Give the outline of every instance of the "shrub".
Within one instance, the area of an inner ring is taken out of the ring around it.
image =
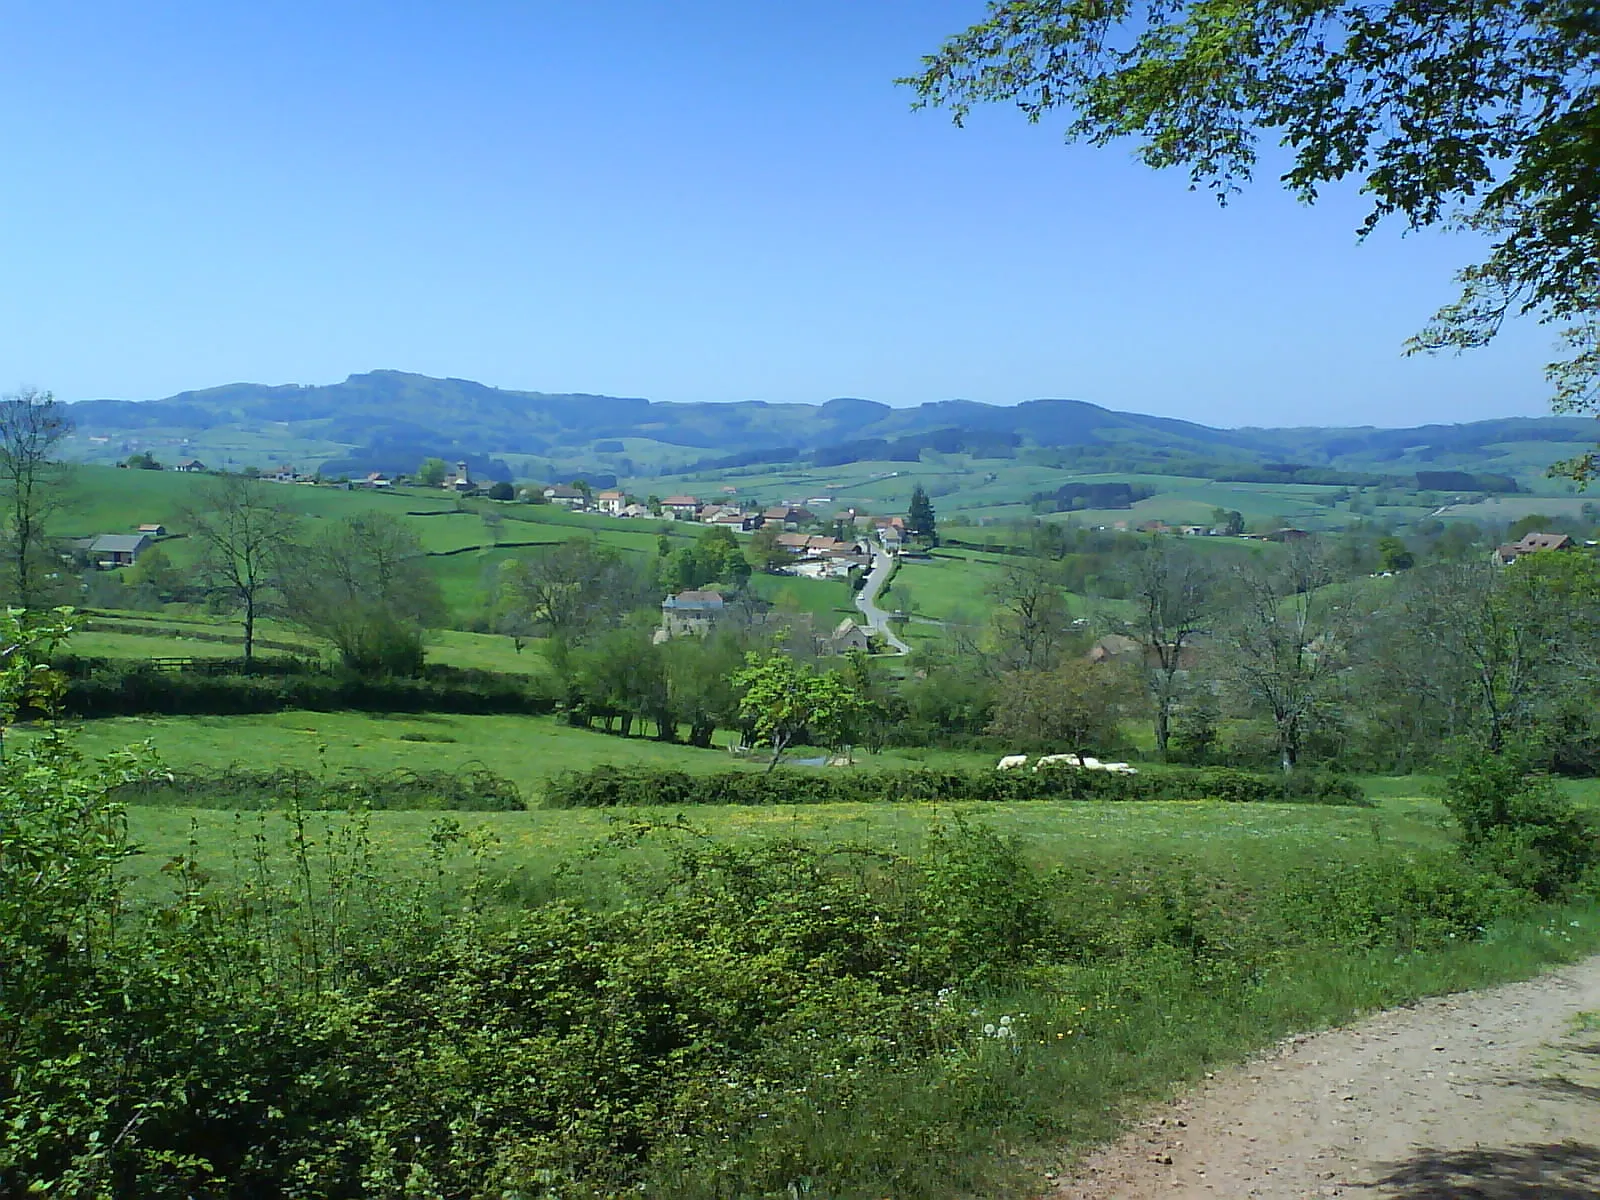
[[[1392,945],[1408,949],[1427,949],[1454,940],[1472,940],[1480,936],[1489,923],[1509,907],[1512,899],[1493,877],[1482,874],[1457,855],[1439,854],[1397,856],[1355,864],[1339,863],[1289,879],[1280,904],[1282,914],[1296,934],[1348,946],[1370,947]]]
[[[1591,819],[1576,809],[1547,776],[1532,774],[1514,757],[1482,754],[1465,757],[1445,783],[1445,803],[1461,829],[1461,850],[1470,861],[1506,880],[1510,885],[1544,899],[1555,899],[1570,890],[1600,859],[1600,837]]]

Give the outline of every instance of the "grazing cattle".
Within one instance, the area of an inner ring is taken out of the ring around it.
[[[1096,757],[1081,755],[1077,756],[1079,763],[1084,769],[1093,770],[1101,770],[1105,767]]]
[[[997,770],[1007,770],[1022,767],[1027,763],[1027,755],[1010,755],[1002,758],[997,765]]]
[[[1109,763],[1103,764],[1103,769],[1109,772],[1124,774],[1137,774],[1139,770],[1127,763]]]
[[[1041,757],[1036,762],[1033,769],[1037,771],[1044,767],[1064,764],[1070,766],[1078,766],[1075,754],[1053,754]]]

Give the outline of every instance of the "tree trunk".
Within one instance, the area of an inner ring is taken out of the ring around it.
[[[245,664],[251,663],[253,659],[254,629],[255,621],[255,604],[253,592],[245,594],[244,634],[243,657]]]
[[[784,739],[774,738],[774,752],[766,770],[765,774],[769,774],[773,771],[777,764],[788,743],[788,739]]]
[[[1168,747],[1170,732],[1170,700],[1164,696],[1157,699],[1154,720],[1154,732],[1159,756],[1163,762],[1168,761]]]

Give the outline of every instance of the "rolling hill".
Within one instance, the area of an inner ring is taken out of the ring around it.
[[[470,381],[379,370],[324,386],[233,384],[147,401],[91,400],[69,406],[77,427],[68,452],[81,461],[111,463],[142,449],[168,460],[192,456],[216,467],[270,466],[280,461],[330,474],[408,471],[427,455],[468,462],[474,473],[489,478],[639,478],[784,464],[830,467],[851,463],[916,462],[929,455],[1024,461],[1061,472],[1136,471],[1207,478],[1360,484],[1364,475],[1403,481],[1421,471],[1498,475],[1528,488],[1550,462],[1581,451],[1594,439],[1593,422],[1579,418],[1517,418],[1412,428],[1215,428],[1193,422],[1117,411],[1073,399],[1037,399],[1006,407],[953,399],[897,409],[865,399],[839,398],[817,405],[763,403],[662,403],[640,398],[502,390]],[[1485,477],[1479,490],[1512,490]]]

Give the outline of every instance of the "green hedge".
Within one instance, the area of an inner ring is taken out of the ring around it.
[[[549,780],[545,793],[546,807],[577,808],[657,805],[761,805],[854,802],[990,802],[1052,800],[1284,802],[1362,805],[1368,802],[1358,787],[1345,777],[1322,774],[1299,774],[1286,777],[1263,776],[1224,768],[1176,769],[1125,774],[1067,769],[1039,771],[971,771],[915,768],[896,771],[777,770],[769,774],[731,770],[701,775],[666,769],[604,765],[585,771],[566,771]]]
[[[540,682],[519,676],[446,668],[430,668],[422,678],[377,678],[291,666],[283,660],[247,674],[218,674],[202,664],[193,669],[163,670],[142,662],[113,664],[101,661],[59,664],[67,678],[63,705],[67,715],[90,718],[144,714],[181,715],[242,715],[300,709],[323,711],[442,712],[469,714],[541,714],[555,711],[556,699]]]
[[[477,764],[454,771],[371,770],[349,769],[327,778],[300,769],[254,769],[233,765],[223,768],[159,772],[112,788],[112,797],[119,802],[136,805],[252,810],[285,808],[294,802],[311,809],[344,809],[364,807],[380,810],[472,811],[523,811],[526,806],[516,783]]]

